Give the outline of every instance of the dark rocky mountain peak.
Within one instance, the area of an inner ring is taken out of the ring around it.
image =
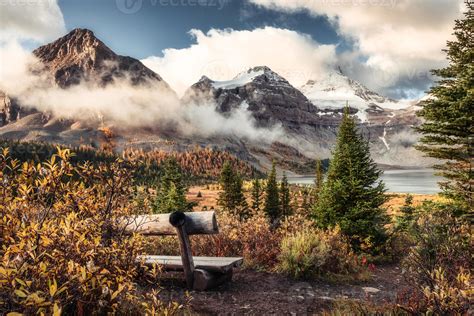
[[[67,87],[71,85],[77,84],[84,80],[95,81],[100,84],[104,85],[113,82],[114,80],[127,78],[133,84],[155,83],[159,82],[170,89],[160,76],[145,66],[138,60],[131,57],[118,55],[95,36],[93,32],[87,29],[82,29],[78,28],[73,30],[66,35],[49,44],[39,47],[32,52],[45,66],[48,71],[52,74],[55,81],[60,87]]]
[[[122,80],[133,85],[146,85],[155,88],[161,89],[163,94],[177,99],[177,95],[159,75],[145,66],[138,60],[131,57],[118,55],[94,35],[91,30],[78,28],[50,43],[36,49],[32,52],[39,60],[38,64],[31,67],[31,73],[46,72],[52,82],[62,88],[66,88],[83,82],[100,87]],[[26,108],[17,102],[16,98],[8,95],[8,91],[0,91],[0,126],[12,123],[27,115],[35,112],[34,108]]]
[[[317,113],[317,109],[299,90],[295,88],[284,78],[266,66],[256,66],[240,73],[230,80],[224,81],[214,81],[204,76],[187,90],[183,98],[184,103],[192,102],[197,103],[215,103],[217,111],[224,114],[232,112],[236,108],[244,107],[251,112],[259,125],[265,126],[279,123],[286,127],[296,129],[302,124],[318,125],[321,121]]]
[[[105,60],[110,60],[118,57],[117,55],[101,41],[95,37],[94,33],[91,30],[78,28],[71,31],[71,32],[49,44],[40,47],[32,52],[45,63],[56,63],[59,67],[60,63],[64,66],[73,62],[83,62],[86,67],[93,68]]]

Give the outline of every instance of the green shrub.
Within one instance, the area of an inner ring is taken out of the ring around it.
[[[284,238],[281,243],[281,252],[279,258],[278,270],[295,278],[311,278],[323,276],[330,277],[346,275],[352,275],[354,279],[361,278],[366,269],[359,262],[358,258],[351,250],[350,244],[342,235],[340,229],[337,227],[333,229],[325,231],[313,229],[306,229]]]
[[[283,239],[281,247],[282,248],[282,252],[280,256],[280,261],[279,269],[296,278],[311,277],[317,274],[321,268],[329,251],[328,245],[315,234],[307,232],[301,232],[294,236]]]

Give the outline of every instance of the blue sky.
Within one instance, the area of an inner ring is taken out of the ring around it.
[[[347,47],[346,41],[339,36],[327,17],[311,15],[307,12],[286,13],[270,10],[242,0],[196,0],[194,6],[177,4],[186,2],[158,0],[60,0],[59,4],[68,30],[78,27],[91,29],[117,53],[142,58],[154,55],[160,56],[163,49],[170,48],[186,48],[194,41],[188,33],[190,29],[198,29],[206,32],[211,29],[218,29],[231,28],[237,30],[249,30],[265,26],[270,26],[294,30],[308,34],[316,41],[323,44],[340,44],[339,47]],[[124,13],[120,8],[128,2],[131,6],[138,5],[140,9],[130,10],[134,13]]]

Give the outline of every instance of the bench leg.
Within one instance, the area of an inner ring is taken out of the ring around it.
[[[194,280],[193,289],[195,290],[202,291],[213,288],[220,285],[224,283],[232,280],[232,269],[225,273],[219,273],[211,272],[200,269],[194,269]]]

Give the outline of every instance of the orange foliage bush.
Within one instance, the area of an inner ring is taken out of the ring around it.
[[[245,221],[240,222],[239,217],[223,212],[218,214],[219,234],[215,235],[193,237],[193,248],[197,255],[216,256],[243,256],[245,267],[257,269],[271,269],[275,266],[279,252],[279,247],[281,239],[281,234],[277,231],[272,231],[268,220],[263,213],[257,213]]]
[[[116,313],[131,314],[175,312],[181,307],[175,305],[165,306],[162,302],[140,293],[137,286],[138,276],[145,275],[136,261],[136,256],[142,253],[143,241],[139,236],[125,235],[117,217],[137,213],[139,204],[134,203],[129,169],[120,161],[110,164],[100,164],[95,167],[87,163],[74,167],[69,161],[72,154],[66,149],[59,152],[46,162],[36,165],[27,161],[22,164],[10,158],[6,149],[0,152],[0,314],[12,311],[27,314],[75,314],[82,315]]]
[[[473,284],[474,278],[472,273],[474,242],[472,226],[468,220],[453,216],[458,209],[458,205],[444,204],[433,204],[427,203],[420,208],[424,211],[414,225],[412,235],[416,244],[410,250],[403,262],[405,278],[412,286],[411,296],[416,298],[416,301],[408,295],[399,302],[414,314],[457,315],[470,314],[474,289]]]

